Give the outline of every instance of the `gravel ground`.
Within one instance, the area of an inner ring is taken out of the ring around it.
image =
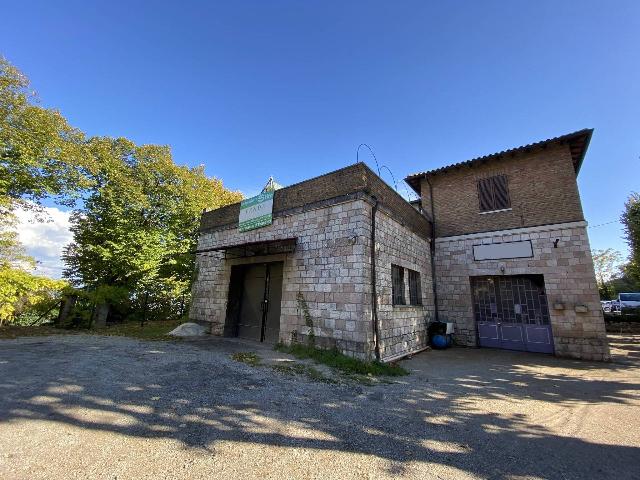
[[[274,372],[269,366],[252,367],[230,359],[233,352],[254,351],[271,364],[289,358],[255,344],[219,339],[190,342],[145,342],[126,338],[77,335],[0,340],[0,479],[64,478],[380,478],[398,476],[409,478],[542,478],[565,479],[605,478],[640,479],[640,337],[615,337],[615,356],[625,363],[601,364],[564,360],[542,355],[462,348],[422,353],[402,364],[413,373],[389,383],[372,386],[351,383],[329,384]]]

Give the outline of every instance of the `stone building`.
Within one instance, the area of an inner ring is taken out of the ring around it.
[[[454,323],[454,334],[457,344],[551,353],[578,358],[606,360],[609,355],[576,178],[591,136],[590,129],[407,177],[406,181],[422,198],[412,206],[362,163],[274,191],[263,199],[270,209],[267,215],[243,224],[244,207],[253,205],[254,199],[207,212],[202,216],[197,258],[198,276],[193,288],[190,319],[209,326],[211,334],[243,337],[264,342],[309,342],[362,358],[389,361],[420,350],[427,346],[426,325],[435,319]]]
[[[275,191],[273,197],[272,224],[242,233],[239,228],[240,203],[203,213],[197,259],[198,277],[193,289],[190,319],[208,324],[213,334],[235,336],[270,342],[307,342],[311,333],[317,346],[340,350],[356,357],[389,360],[426,347],[426,327],[434,312],[431,265],[429,257],[431,232],[430,222],[361,162],[346,168]],[[394,306],[392,292],[392,267],[396,278],[396,301]]]
[[[456,323],[456,342],[461,344],[544,352],[583,359],[608,360],[609,352],[587,232],[576,180],[593,131],[583,130],[571,134],[409,176],[405,180],[421,195],[423,209],[434,219],[435,235],[437,300],[439,319]]]

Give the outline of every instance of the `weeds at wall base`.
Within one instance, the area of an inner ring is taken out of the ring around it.
[[[283,353],[287,353],[292,355],[299,359],[311,359],[321,364],[329,366],[346,374],[352,374],[378,376],[401,376],[408,375],[409,372],[397,364],[387,364],[379,362],[367,362],[347,356],[336,350],[326,350],[299,344],[286,345],[282,344],[276,344],[275,350]]]

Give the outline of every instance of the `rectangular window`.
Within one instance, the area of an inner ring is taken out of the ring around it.
[[[511,207],[510,199],[506,175],[498,175],[478,180],[478,192],[480,212],[486,212],[507,209]]]
[[[404,274],[404,269],[401,267],[396,265],[392,265],[392,301],[393,305],[406,305],[405,297]]]
[[[420,273],[416,271],[409,270],[408,278],[409,282],[409,287],[410,305],[422,305],[421,286],[421,282]]]

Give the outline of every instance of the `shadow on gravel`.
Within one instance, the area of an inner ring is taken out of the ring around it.
[[[640,334],[609,334],[608,336],[611,353],[613,361],[620,364],[640,366]]]
[[[546,428],[527,422],[524,412],[498,415],[477,408],[483,400],[508,399],[512,402],[535,400],[574,407],[592,404],[624,405],[638,402],[640,384],[606,379],[606,373],[620,366],[601,364],[604,376],[589,380],[571,376],[527,372],[522,363],[514,365],[499,361],[502,351],[483,360],[481,355],[462,353],[416,358],[407,363],[416,372],[398,384],[367,389],[319,384],[312,385],[225,360],[225,356],[203,355],[202,349],[158,343],[120,342],[117,349],[89,338],[86,342],[40,342],[0,345],[0,423],[21,420],[43,420],[141,438],[167,438],[177,440],[187,447],[205,449],[215,456],[216,442],[225,441],[362,453],[388,459],[388,473],[403,475],[411,462],[429,462],[450,466],[487,478],[510,478],[520,476],[548,478],[631,478],[640,471],[640,448],[593,443],[572,437],[558,436]],[[569,366],[554,359],[543,359],[552,365]],[[420,362],[431,362],[431,366],[421,371]],[[437,372],[436,377],[427,379],[424,375]]]

